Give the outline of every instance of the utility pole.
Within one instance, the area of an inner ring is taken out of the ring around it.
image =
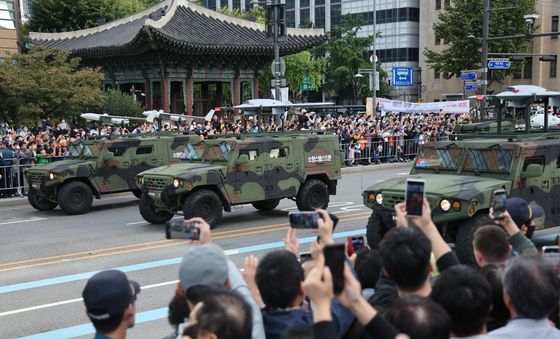
[[[275,87],[275,99],[281,101],[282,101],[281,88],[281,79],[282,75],[280,69],[280,62],[279,39],[279,24],[280,14],[279,7],[281,0],[272,0],[272,6],[274,6],[274,35],[273,39],[274,45],[274,56],[275,70],[274,74],[275,84],[274,89]]]
[[[377,79],[377,72],[376,41],[376,0],[373,0],[373,38],[372,59],[373,69],[370,80],[371,81],[372,97],[373,110],[372,111],[374,116],[378,115],[377,114],[376,109],[377,108],[376,101],[377,97],[376,93],[377,87],[376,89]]]
[[[486,107],[486,99],[488,79],[488,50],[489,22],[490,4],[490,0],[483,0],[483,22],[482,41],[481,74],[482,78],[481,89],[481,94],[483,98],[480,105],[480,117],[487,116]]]

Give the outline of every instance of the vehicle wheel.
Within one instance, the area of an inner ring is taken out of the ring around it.
[[[270,211],[275,209],[278,205],[280,201],[279,199],[270,199],[272,200],[267,200],[255,202],[252,203],[253,207],[261,211]]]
[[[479,212],[471,218],[465,220],[458,225],[458,228],[455,241],[455,251],[461,263],[473,266],[475,266],[476,262],[473,251],[472,242],[474,232],[480,227],[484,225],[492,224],[491,219],[486,212]]]
[[[326,184],[320,180],[316,179],[311,179],[306,181],[300,189],[296,198],[296,202],[297,206],[300,211],[312,211],[318,209],[318,208],[325,209],[328,207],[329,201],[329,194],[328,189]]]
[[[383,224],[383,220],[373,211],[370,216],[368,220],[366,231],[366,235],[368,244],[371,249],[377,249],[381,240],[387,231],[386,227]]]
[[[143,193],[142,190],[138,189],[133,189],[132,192],[135,197],[139,199],[140,199]]]
[[[93,197],[92,191],[88,185],[79,181],[73,181],[63,185],[58,194],[58,199],[61,209],[67,213],[73,215],[87,213],[90,209],[92,205]]]
[[[152,200],[149,196],[147,191],[144,191],[140,197],[139,205],[139,209],[140,213],[144,220],[148,221],[149,223],[156,224],[162,224],[168,221],[173,217],[173,213],[168,212],[166,211],[162,211],[156,212],[153,205]]]
[[[220,199],[217,194],[210,190],[204,189],[191,193],[185,200],[183,206],[183,214],[185,219],[189,219],[195,217],[199,217],[205,220],[212,228],[218,224],[222,217],[223,207]]]
[[[34,189],[30,189],[28,193],[28,200],[31,206],[40,211],[45,211],[55,209],[58,204],[59,203],[52,202],[47,199],[42,199],[39,197],[37,193]]]

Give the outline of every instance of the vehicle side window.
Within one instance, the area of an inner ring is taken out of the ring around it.
[[[153,150],[153,146],[149,145],[151,146],[142,146],[137,148],[136,151],[136,155],[141,155],[152,154]]]
[[[121,156],[125,154],[126,151],[126,147],[122,146],[117,146],[115,147],[109,147],[108,150],[109,151],[113,153],[115,157]]]
[[[540,156],[537,156],[529,157],[524,160],[523,167],[523,171],[525,171],[529,164],[538,164],[544,166],[545,160],[543,155]]]
[[[246,150],[240,150],[239,155],[245,154],[248,155],[250,161],[251,160],[256,160],[258,156],[258,150],[250,150],[244,149]]]
[[[272,148],[270,152],[270,158],[286,158],[288,155],[288,148]]]

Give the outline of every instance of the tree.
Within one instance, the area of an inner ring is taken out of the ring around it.
[[[9,56],[0,66],[0,109],[1,119],[12,123],[27,119],[39,117],[43,118],[52,115],[64,115],[95,111],[99,110],[103,100],[100,84],[103,79],[101,69],[80,68],[80,59],[71,57],[67,53],[54,49],[50,50],[39,48],[33,49],[28,53]]]
[[[226,15],[230,16],[263,24],[265,23],[265,7],[259,5],[253,6],[250,10],[242,11],[237,8],[231,9],[228,7],[223,7],[218,10],[218,12]]]
[[[438,17],[439,21],[433,26],[435,36],[450,43],[441,53],[426,48],[424,52],[428,66],[448,78],[460,75],[462,70],[470,70],[480,68],[481,55],[480,51],[481,41],[468,36],[482,37],[483,0],[453,0],[452,6],[441,12]],[[490,11],[489,36],[506,36],[523,34],[527,32],[527,27],[523,15],[535,12],[535,0],[518,0],[514,2],[507,0],[491,0],[492,8],[517,7],[514,9]],[[525,39],[509,39],[489,42],[489,53],[523,53],[529,47],[529,40]],[[508,75],[510,71],[504,71],[504,75]]]
[[[134,96],[117,90],[110,90],[104,94],[104,112],[110,115],[129,116],[141,116],[143,109],[140,103],[136,100]]]
[[[322,57],[317,58],[309,51],[303,51],[295,54],[285,56],[284,58],[286,65],[286,71],[285,76],[287,84],[293,94],[297,93],[304,82],[304,78],[309,78],[311,85],[317,88],[321,87],[322,77],[326,68],[326,60]]]
[[[334,91],[337,96],[343,96],[344,93],[351,90],[354,98],[364,96],[369,94],[369,82],[354,77],[360,68],[371,68],[371,63],[369,60],[369,48],[372,42],[372,36],[363,37],[359,37],[358,33],[364,23],[362,19],[349,14],[342,17],[341,22],[331,30],[328,44],[324,47],[327,53],[327,82],[324,88]],[[378,64],[376,68],[380,73],[380,85],[385,82],[387,75]],[[379,90],[380,96],[387,87],[385,86]]]

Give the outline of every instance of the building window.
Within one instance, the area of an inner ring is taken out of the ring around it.
[[[286,0],[286,8],[287,10],[294,9],[295,7],[295,0]]]
[[[552,16],[551,25],[551,32],[558,32],[559,30],[559,16]],[[551,36],[551,39],[558,39],[558,35],[553,35],[555,36]]]
[[[323,6],[318,6],[320,7],[315,7],[315,27],[318,28],[324,28],[325,26],[325,7]]]
[[[239,0],[233,0],[232,3],[233,9],[241,9],[241,1]]]
[[[339,4],[337,5],[331,5],[331,27],[333,27],[340,23],[341,19],[341,5]]]
[[[530,57],[525,60],[525,62],[523,72],[523,78],[526,79],[531,79],[532,77],[532,58]]]
[[[435,9],[437,10],[441,10],[442,5],[441,0],[436,0]]]
[[[286,25],[289,27],[295,28],[295,11],[293,10],[287,10],[286,13]]]
[[[300,28],[310,28],[312,27],[312,23],[310,20],[310,9],[308,8],[304,9],[301,9],[300,12]]]
[[[309,2],[311,1],[307,0],[300,0],[300,8],[310,7],[309,6]]]
[[[451,0],[445,0],[445,9],[447,9],[451,7]]]
[[[435,45],[440,45],[441,43],[441,39],[437,36],[439,35],[435,34]]]
[[[220,6],[221,8],[228,7],[228,0],[220,0]]]
[[[554,78],[556,78],[557,74],[557,60],[555,60],[550,62],[549,61],[550,66],[549,75],[549,77]]]
[[[0,29],[15,29],[16,27],[15,9],[14,5],[14,1],[8,0],[0,0]]]
[[[434,71],[434,79],[440,79],[441,77],[441,76],[440,72],[439,72],[435,70]]]
[[[216,9],[216,0],[207,0],[206,3],[206,7],[214,10]]]

